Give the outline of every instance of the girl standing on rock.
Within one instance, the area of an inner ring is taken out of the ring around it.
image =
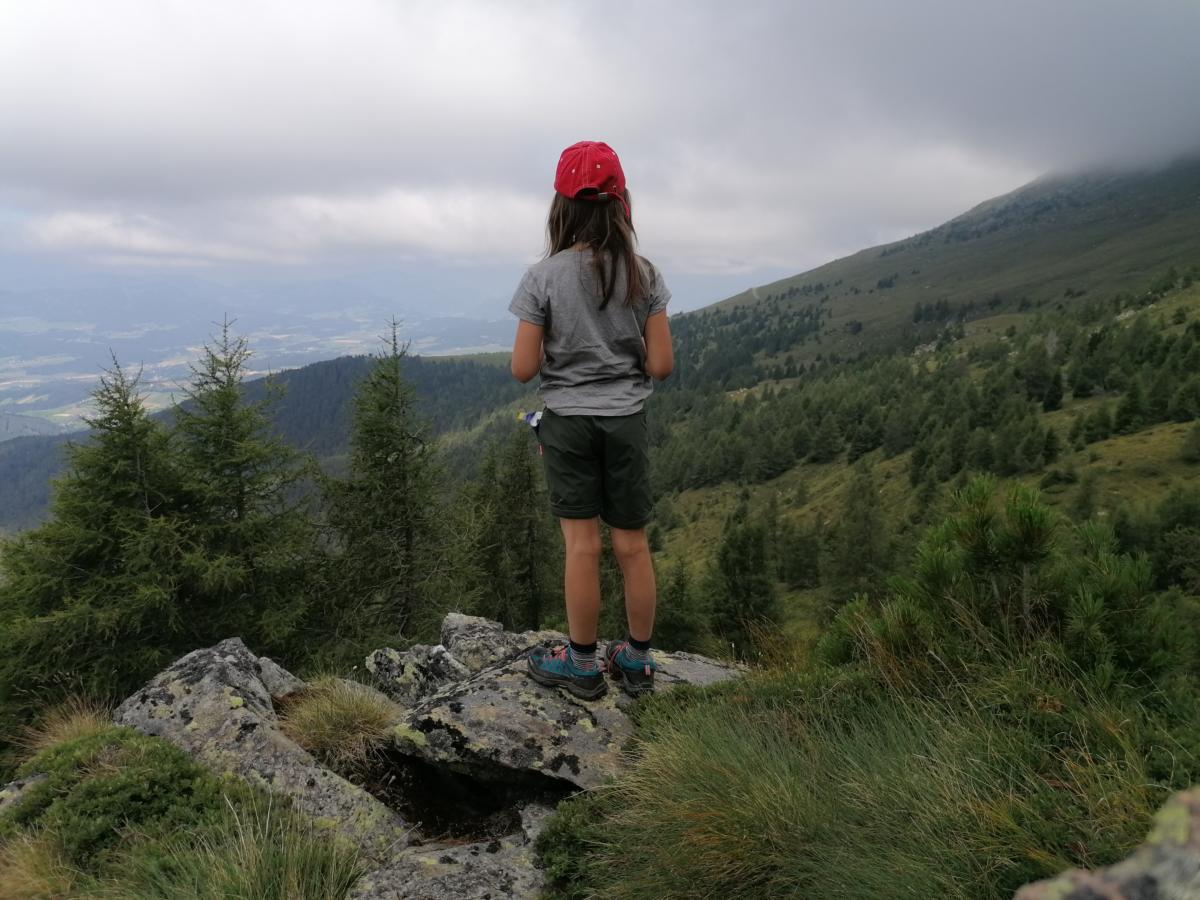
[[[633,696],[652,690],[656,665],[649,651],[656,604],[655,576],[645,528],[652,512],[644,402],[652,390],[652,379],[664,380],[673,370],[673,353],[666,311],[670,294],[657,268],[637,253],[624,174],[616,153],[603,142],[580,142],[563,151],[558,164],[548,222],[549,254],[525,273],[508,309],[520,319],[513,348],[512,374],[523,383],[540,374],[539,394],[545,406],[536,429],[543,454],[552,510],[559,519],[565,542],[565,594],[570,643],[559,648],[533,648],[528,657],[529,674],[541,684],[561,685],[577,696],[590,700],[604,695],[607,687],[596,650],[600,606],[601,519],[610,526],[613,549],[624,579],[628,637],[607,644],[605,659],[610,674]]]

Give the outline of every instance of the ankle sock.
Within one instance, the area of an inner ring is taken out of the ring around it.
[[[627,636],[627,647],[626,654],[633,660],[639,662],[647,662],[650,658],[649,654],[651,642],[648,640],[642,641],[632,638],[632,636]]]
[[[587,672],[598,671],[599,665],[596,657],[597,643],[593,642],[589,644],[580,644],[572,640],[569,644],[568,656],[573,668]]]

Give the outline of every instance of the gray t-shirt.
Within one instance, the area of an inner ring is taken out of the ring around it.
[[[647,317],[665,310],[671,295],[656,267],[643,258],[645,296],[632,306],[625,305],[625,268],[618,264],[613,292],[604,310],[599,308],[602,297],[591,259],[592,251],[564,250],[534,265],[524,275],[508,308],[516,317],[544,328],[544,359],[540,372],[539,395],[548,409],[562,415],[629,415],[640,411],[653,386],[644,369],[645,355],[644,331]]]

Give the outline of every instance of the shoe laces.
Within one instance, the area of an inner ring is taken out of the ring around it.
[[[549,656],[551,659],[567,661],[567,645],[562,645],[550,651]]]

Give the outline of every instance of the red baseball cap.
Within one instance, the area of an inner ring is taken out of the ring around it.
[[[605,142],[583,141],[572,145],[564,150],[560,156],[554,183],[555,191],[569,198],[602,201],[617,199],[623,205],[627,219],[631,216],[624,196],[626,187],[625,178],[618,156]]]

